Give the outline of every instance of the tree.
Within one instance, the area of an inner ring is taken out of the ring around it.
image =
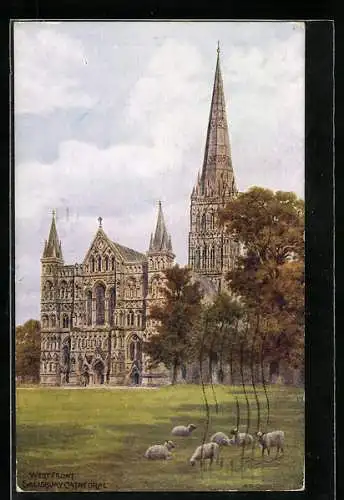
[[[143,348],[144,352],[149,356],[151,367],[155,367],[162,363],[168,368],[172,368],[172,384],[176,383],[177,370],[183,366],[190,358],[194,350],[192,340],[193,338],[192,333],[195,322],[200,312],[202,295],[198,283],[192,283],[190,270],[186,267],[182,268],[176,265],[164,272],[166,280],[163,290],[164,298],[161,305],[158,305],[152,308],[149,318],[158,321],[157,333],[151,336],[149,340],[144,343]]]
[[[208,360],[209,375],[211,380],[214,366],[214,363],[218,369],[218,380],[223,383],[224,375],[223,367],[225,363],[229,362],[232,370],[235,348],[238,331],[238,325],[243,313],[242,305],[235,299],[225,292],[216,295],[215,301],[210,304],[204,306],[201,322],[197,339],[195,341],[195,348],[202,361]]]
[[[19,377],[21,380],[37,382],[39,381],[40,366],[40,333],[41,329],[40,322],[31,318],[23,325],[18,326],[16,329],[16,346],[15,361],[16,377]]]
[[[304,202],[293,193],[279,191],[275,193],[270,190],[257,187],[253,187],[230,201],[221,214],[222,223],[234,240],[241,243],[245,253],[237,258],[236,265],[227,277],[231,288],[245,303],[253,348],[259,343],[262,353],[278,361],[283,358],[287,360],[294,366],[298,366],[302,363],[303,349],[304,305]]]

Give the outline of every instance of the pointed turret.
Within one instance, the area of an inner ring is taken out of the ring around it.
[[[42,258],[55,258],[61,261],[63,261],[61,242],[58,238],[57,230],[56,228],[56,224],[55,211],[53,211],[52,220],[48,240],[46,239]]]
[[[156,227],[154,235],[155,236],[151,235],[149,250],[151,252],[167,252],[172,253],[171,236],[167,232],[163,214],[161,202],[159,200],[158,211],[158,215]]]
[[[224,189],[232,194],[236,192],[236,190],[229,137],[222,77],[220,63],[220,50],[218,45],[217,54],[217,58],[211,105],[207,133],[206,144],[202,171],[201,180],[201,184],[203,192],[210,185],[214,186],[215,190]]]

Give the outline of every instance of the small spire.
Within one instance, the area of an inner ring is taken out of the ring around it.
[[[98,217],[99,227],[100,228],[102,228],[102,219],[103,221],[102,217]]]
[[[217,49],[217,53],[219,57],[220,51],[220,43],[218,40]]]
[[[149,249],[151,251],[158,251],[158,252],[167,250],[171,251],[169,248],[169,236],[166,227],[163,214],[161,201],[159,199],[158,204],[158,214],[156,227],[154,235],[151,239]]]
[[[62,249],[61,241],[59,240],[56,227],[56,211],[55,208],[52,212],[52,218],[50,230],[48,240],[45,242],[43,254],[43,258],[52,257],[63,260]]]

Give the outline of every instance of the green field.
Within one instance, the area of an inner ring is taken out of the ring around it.
[[[206,421],[206,416],[201,387],[196,385],[178,385],[149,390],[141,389],[104,389],[18,388],[16,393],[17,419],[16,434],[17,456],[17,485],[25,491],[66,491],[105,490],[109,491],[178,490],[194,491],[215,490],[282,490],[303,488],[304,436],[304,408],[301,389],[279,386],[269,386],[271,421],[267,430],[282,429],[286,435],[286,443],[284,455],[276,459],[275,452],[262,460],[260,449],[246,449],[243,457],[241,450],[234,447],[226,447],[221,449],[222,465],[214,463],[211,468],[190,467],[189,460],[196,447],[202,442]],[[207,386],[206,393],[210,407],[209,437],[215,431],[229,432],[236,422],[236,395],[240,403],[240,430],[245,430],[247,416],[245,399],[241,387],[214,386],[219,406],[217,415],[211,388]],[[171,430],[174,425],[193,423],[199,426],[189,438],[173,437],[176,447],[172,461],[148,461],[143,455],[148,446],[171,438]],[[250,403],[250,433],[257,430],[257,411],[254,397],[251,390],[248,395]],[[266,431],[266,401],[262,389],[258,387],[261,404],[262,429]]]

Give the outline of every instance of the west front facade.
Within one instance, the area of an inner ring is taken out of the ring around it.
[[[149,371],[142,350],[142,343],[156,332],[154,322],[148,319],[150,308],[161,300],[161,290],[164,270],[173,265],[174,257],[170,238],[166,229],[161,204],[159,203],[157,225],[147,253],[143,254],[112,241],[105,232],[100,217],[98,229],[82,264],[65,265],[56,226],[55,214],[53,214],[49,236],[46,242],[41,260],[41,349],[40,380],[42,385],[87,385],[91,384],[130,385],[152,385],[168,383],[168,373],[165,367]]]

